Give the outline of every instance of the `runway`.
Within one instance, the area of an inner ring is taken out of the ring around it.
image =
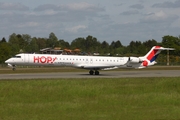
[[[101,71],[100,75],[90,75],[86,72],[65,72],[47,73],[31,73],[13,74],[0,74],[0,80],[15,80],[19,79],[23,80],[30,79],[43,79],[66,78],[100,78],[121,78],[144,77],[180,77],[180,70],[149,70],[141,71],[143,70],[138,71],[137,70],[133,71]]]

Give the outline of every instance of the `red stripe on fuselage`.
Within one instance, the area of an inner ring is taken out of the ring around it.
[[[157,52],[159,50],[154,50],[154,49],[159,48],[160,48],[160,46],[156,46],[151,52],[150,53],[147,57],[148,60],[151,60]]]

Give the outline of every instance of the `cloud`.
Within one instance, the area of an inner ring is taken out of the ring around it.
[[[175,2],[170,2],[168,1],[163,3],[159,3],[152,5],[152,7],[157,8],[180,8],[180,0],[176,0]]]
[[[113,5],[119,7],[125,5],[122,3],[118,4],[115,4]]]
[[[131,10],[127,11],[120,13],[120,15],[132,15],[139,14],[139,11],[135,10]]]
[[[135,5],[131,5],[130,8],[139,9],[143,9],[145,7],[143,5],[139,4],[133,4]]]
[[[66,31],[73,33],[76,33],[80,30],[87,28],[85,25],[77,25],[79,26],[75,26],[70,28],[66,28]]]
[[[168,22],[167,23],[173,22],[179,18],[177,15],[169,15],[163,11],[159,11],[159,12],[147,14],[142,20],[141,18],[141,22],[155,23],[159,22],[158,23]]]
[[[21,23],[18,25],[16,26],[19,28],[32,27],[37,27],[38,25],[38,23],[36,22],[24,22],[26,23]]]
[[[79,24],[82,22],[86,22],[86,24],[89,20],[90,19],[103,19],[101,13],[106,11],[105,10],[105,9],[100,7],[93,4],[88,4],[90,3],[81,2],[83,3],[78,3],[60,4],[55,5],[51,4],[47,4],[41,5],[35,8],[33,12],[35,13],[33,15],[32,13],[30,19],[35,19],[39,21],[41,18],[42,22],[58,22],[61,24],[66,24],[71,22],[72,24],[70,25]],[[81,24],[85,24],[83,23],[81,23]]]
[[[67,7],[68,9],[75,10],[79,10],[92,11],[99,11],[103,10],[103,9],[96,6],[95,5],[83,2],[81,3],[77,3],[69,4],[64,7]]]
[[[23,11],[28,11],[29,9],[30,8],[26,6],[21,4],[22,3],[6,3],[0,2],[0,10],[10,10]]]
[[[63,39],[69,42],[74,39],[78,37],[86,37],[89,35],[96,37],[100,41],[106,41],[110,43],[113,40],[121,40],[122,44],[128,44],[132,40],[144,40],[152,39],[161,40],[162,36],[167,34],[172,35],[179,35],[179,29],[177,25],[179,20],[178,10],[170,9],[160,9],[152,8],[151,5],[158,1],[150,1],[148,2],[144,0],[144,3],[137,2],[138,0],[130,3],[122,3],[122,1],[114,2],[105,1],[99,3],[98,1],[82,2],[73,2],[67,1],[66,4],[62,4],[62,2],[47,2],[41,1],[35,5],[40,5],[36,7],[28,5],[32,8],[28,11],[22,10],[21,11],[22,7],[16,7],[19,6],[25,6],[18,3],[11,5],[6,5],[0,1],[0,16],[1,20],[0,25],[1,36],[8,38],[9,35],[13,33],[22,34],[28,34],[32,36],[41,37],[48,37],[49,33],[54,32],[59,39]],[[169,2],[171,6],[178,2],[177,0],[174,2]],[[4,6],[9,6],[5,9]],[[53,4],[46,4],[51,3]]]
[[[63,22],[78,22],[88,20],[86,19],[100,18],[100,13],[105,11],[104,8],[99,7],[95,5],[83,2],[81,3],[77,3],[63,4],[55,5],[51,4],[47,4],[41,5],[35,8],[34,11],[36,14],[36,16],[34,14],[34,17],[37,17],[37,16],[43,18],[41,17],[46,18],[42,21],[58,21],[56,20]]]
[[[74,10],[84,10],[96,8],[94,5],[88,3],[82,2],[84,3],[75,3],[67,5],[68,8]]]
[[[34,11],[44,11],[48,10],[61,11],[98,11],[96,12],[100,11],[104,11],[104,10],[103,8],[99,8],[98,6],[84,2],[80,2],[82,3],[74,3],[63,5],[64,4],[57,5],[51,4],[47,4],[41,5],[34,9]]]
[[[55,11],[60,10],[59,6],[52,4],[43,4],[45,5],[41,5],[35,8],[34,11],[40,11],[53,10]]]

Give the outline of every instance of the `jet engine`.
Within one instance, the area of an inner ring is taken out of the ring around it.
[[[129,61],[128,59],[129,63],[140,63],[144,61],[142,60],[138,57],[129,57]]]

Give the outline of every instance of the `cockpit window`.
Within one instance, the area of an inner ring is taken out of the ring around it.
[[[21,56],[15,56],[12,58],[21,58]]]

